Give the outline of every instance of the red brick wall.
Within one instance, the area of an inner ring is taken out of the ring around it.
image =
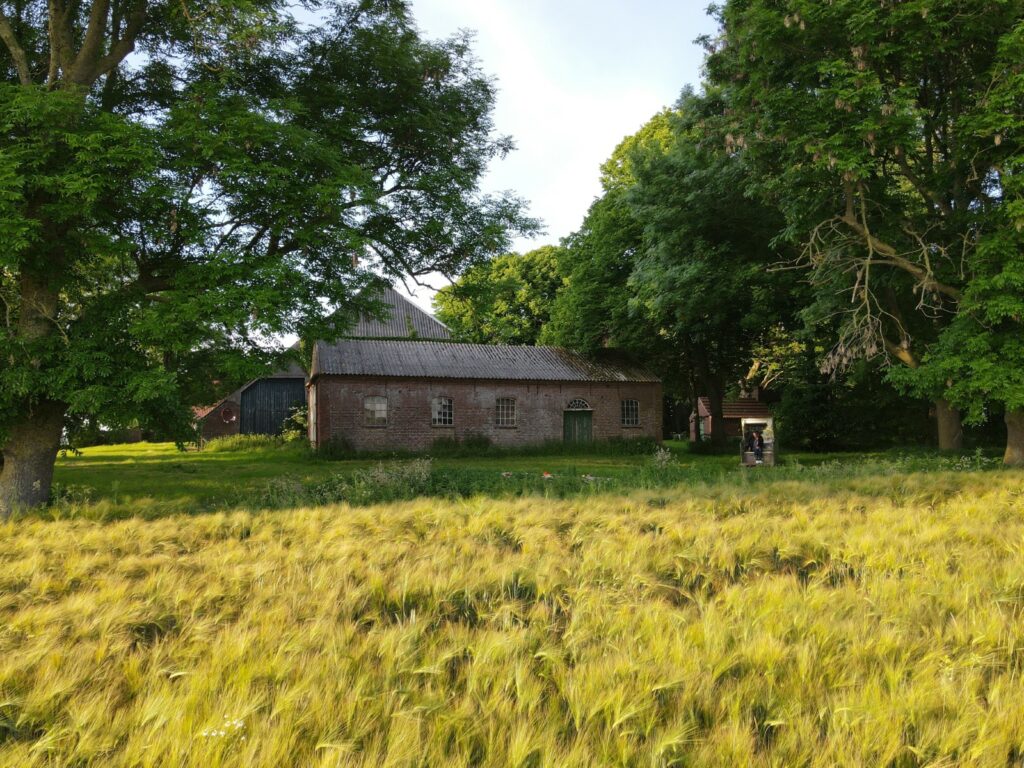
[[[239,434],[240,424],[240,404],[234,401],[228,400],[220,404],[201,421],[201,434],[204,442],[215,438]],[[224,420],[225,409],[229,409],[234,416],[233,420],[228,422]]]
[[[499,446],[521,446],[563,439],[563,413],[570,400],[584,398],[593,410],[593,436],[595,440],[648,437],[661,440],[662,400],[661,385],[654,383],[570,383],[403,379],[366,377],[319,376],[311,386],[316,387],[317,445],[335,438],[346,441],[355,450],[427,450],[438,439],[462,440],[471,436],[483,436]],[[364,425],[363,399],[369,396],[388,397],[388,426],[372,427]],[[451,397],[454,401],[454,425],[450,427],[431,426],[431,403],[434,397]],[[517,426],[512,429],[495,425],[495,400],[500,397],[511,397],[517,400]],[[639,400],[640,427],[622,427],[620,404],[623,399]]]

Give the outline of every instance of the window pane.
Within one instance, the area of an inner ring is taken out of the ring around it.
[[[387,397],[364,397],[364,412],[365,424],[368,426],[386,426],[388,416]]]
[[[451,426],[454,422],[453,398],[442,397],[436,398],[432,401],[432,426]]]
[[[636,400],[621,400],[621,422],[623,426],[639,426],[640,422],[639,417],[639,402]]]
[[[498,398],[496,404],[496,426],[516,426],[516,401],[512,398]]]

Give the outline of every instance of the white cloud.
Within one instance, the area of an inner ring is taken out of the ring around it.
[[[462,28],[476,30],[475,52],[485,72],[497,78],[499,91],[494,115],[497,131],[515,138],[517,150],[490,170],[483,183],[485,191],[511,190],[530,201],[532,214],[545,220],[547,234],[533,241],[518,241],[516,247],[521,250],[560,240],[578,227],[593,199],[600,193],[599,167],[622,139],[638,130],[654,113],[674,102],[684,85],[697,84],[703,52],[692,42],[698,35],[713,31],[713,22],[704,15],[702,3],[689,0],[412,0],[413,14],[428,37],[445,37]],[[429,307],[432,293],[420,288],[413,297],[420,306]]]

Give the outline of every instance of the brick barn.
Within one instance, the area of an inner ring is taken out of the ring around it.
[[[280,434],[284,422],[295,409],[306,405],[306,371],[296,363],[280,371],[249,382],[214,404],[194,409],[194,416],[203,441],[238,434]],[[381,312],[376,316],[362,314],[345,336],[351,338],[388,338],[449,340],[451,336],[448,328],[391,288],[385,288],[377,298]]]
[[[498,446],[519,446],[554,441],[584,442],[595,440],[646,438],[661,440],[662,396],[660,380],[641,368],[625,364],[596,363],[560,348],[467,344],[395,339],[345,339],[333,344],[318,342],[314,348],[309,386],[310,440],[317,447],[336,441],[358,451],[429,449],[435,442],[483,438]]]

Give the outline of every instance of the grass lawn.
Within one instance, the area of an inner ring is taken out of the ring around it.
[[[424,498],[386,505],[330,505],[278,510],[218,504],[236,484],[274,482],[295,472],[310,482],[367,469],[368,463],[320,462],[285,453],[179,455],[162,445],[93,449],[59,464],[59,481],[96,488],[100,507],[150,498],[149,519],[106,520],[90,515],[23,518],[0,526],[0,766],[239,766],[1020,766],[1024,744],[1024,472],[994,469],[985,462],[894,456],[829,458],[751,474],[735,469],[733,458],[680,457],[694,481],[558,498],[533,493],[517,497]],[[560,457],[440,461],[447,470],[621,472],[626,477],[650,471],[648,457]]]
[[[268,506],[260,500],[259,490],[276,480],[287,479],[309,484],[371,468],[387,460],[375,459],[334,461],[318,460],[300,449],[278,448],[234,452],[180,451],[171,443],[87,447],[80,455],[63,455],[58,461],[54,481],[74,497],[86,490],[89,501],[86,512],[95,517],[109,518],[205,512],[231,508]],[[633,486],[638,470],[652,463],[649,455],[598,455],[486,456],[475,458],[436,458],[431,461],[436,470],[498,476],[503,472],[539,479],[545,471],[562,478],[578,478],[584,475],[615,480],[618,485]],[[667,445],[673,454],[675,474],[681,479],[696,482],[726,482],[748,478],[767,482],[778,478],[780,473],[740,469],[737,456],[699,456],[688,452],[685,444],[669,441]],[[874,457],[863,454],[794,454],[785,458],[788,468],[802,468],[837,462],[855,464]]]

